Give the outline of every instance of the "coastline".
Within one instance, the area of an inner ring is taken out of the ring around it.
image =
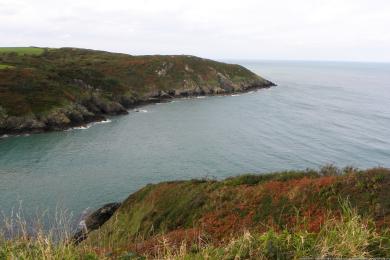
[[[194,92],[189,94],[188,92],[182,92],[177,95],[169,95],[162,91],[157,94],[148,96],[142,99],[136,100],[131,103],[118,103],[119,106],[123,106],[124,109],[120,109],[116,111],[111,111],[108,113],[101,113],[83,118],[83,121],[75,122],[77,121],[71,121],[67,124],[52,126],[47,126],[40,128],[23,128],[15,130],[15,129],[0,129],[0,140],[11,137],[52,132],[65,131],[79,127],[87,127],[89,124],[94,123],[103,122],[108,120],[107,116],[112,116],[127,115],[130,110],[136,109],[146,105],[171,102],[176,99],[187,98],[191,98],[213,96],[225,96],[238,94],[242,94],[263,89],[267,89],[278,85],[270,81],[266,81],[266,83],[260,84],[253,84],[239,90],[228,91],[219,93],[198,93]]]

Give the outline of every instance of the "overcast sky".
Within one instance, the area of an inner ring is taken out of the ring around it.
[[[135,54],[189,54],[218,59],[271,59],[381,61],[390,61],[390,0],[242,0],[238,1],[228,0],[96,0],[0,0],[0,46],[40,46],[59,47],[68,46],[97,49]]]

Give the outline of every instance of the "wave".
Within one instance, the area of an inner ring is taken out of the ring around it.
[[[92,125],[99,124],[104,124],[113,122],[109,119],[107,119],[105,120],[92,123],[91,122]]]
[[[80,215],[78,223],[78,229],[85,229],[86,227],[86,220],[88,216],[92,213],[92,211],[90,207],[86,207],[88,208],[84,209]]]
[[[93,125],[86,125],[84,126],[73,127],[68,130],[84,130],[88,129]]]
[[[135,112],[147,113],[148,111],[145,109],[134,109],[134,113]]]
[[[106,120],[95,122],[90,123],[86,125],[74,127],[70,128],[64,131],[80,130],[85,130],[91,128],[92,126],[100,124],[104,124],[112,122],[110,119],[106,119]]]
[[[10,135],[5,134],[0,136],[0,139],[4,139],[12,136],[13,137],[27,137],[31,135],[27,133],[26,134],[22,134]]]

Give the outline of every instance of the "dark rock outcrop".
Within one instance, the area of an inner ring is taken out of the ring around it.
[[[121,205],[121,203],[109,203],[100,208],[92,213],[83,220],[81,224],[81,228],[74,234],[73,239],[74,244],[78,244],[87,238],[89,232],[90,232],[99,228],[107,221],[108,221],[115,212]]]
[[[86,107],[86,109],[90,111],[95,114],[103,114],[112,115],[125,114],[129,113],[127,111],[119,102],[111,101],[106,100],[96,95],[94,95],[88,99],[83,100],[82,104]]]

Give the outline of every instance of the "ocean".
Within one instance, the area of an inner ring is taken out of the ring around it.
[[[4,138],[0,139],[0,209],[5,215],[21,207],[27,216],[48,210],[66,209],[74,213],[75,218],[88,208],[95,208],[105,203],[122,200],[146,184],[179,179],[208,178],[218,179],[245,173],[266,173],[275,171],[312,168],[316,169],[329,163],[341,167],[350,166],[364,168],[381,166],[390,168],[390,64],[380,63],[249,61],[233,61],[276,83],[277,87],[243,94],[183,99],[177,99],[172,102],[145,106],[124,116],[111,117],[108,121],[66,131]]]

